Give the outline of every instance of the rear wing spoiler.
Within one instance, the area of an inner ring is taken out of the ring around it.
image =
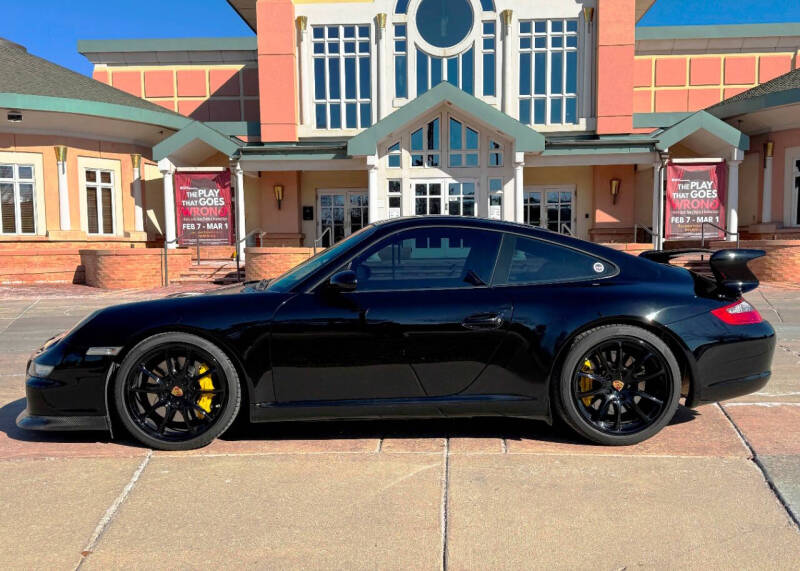
[[[713,252],[707,249],[694,248],[663,251],[652,250],[643,252],[639,256],[658,263],[669,264],[671,259],[691,254],[711,254],[709,261],[710,268],[718,285],[730,293],[741,294],[754,290],[758,287],[759,281],[747,265],[749,261],[765,256],[766,252],[762,250],[748,249],[726,249]]]

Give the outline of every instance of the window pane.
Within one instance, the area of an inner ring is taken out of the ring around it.
[[[578,122],[577,117],[576,104],[576,100],[573,96],[573,98],[567,98],[566,100],[565,119],[565,123],[574,124]]]
[[[411,150],[423,150],[423,133],[422,129],[418,129],[412,133],[411,138]]]
[[[87,170],[86,173],[86,181],[89,182],[96,182],[97,180],[97,175],[96,171],[91,170]]]
[[[355,36],[355,27],[353,26],[345,26],[344,29],[344,38],[354,38]]]
[[[18,175],[19,179],[25,180],[29,180],[33,179],[33,167],[29,166],[18,166]]]
[[[551,54],[551,76],[550,89],[551,93],[556,94],[562,93],[563,85],[562,87],[563,75],[563,54],[558,52]]]
[[[22,233],[34,233],[34,220],[33,197],[33,185],[29,183],[21,183],[19,186],[19,198],[20,202],[19,206],[20,214],[20,229]]]
[[[428,69],[429,57],[418,49],[417,54],[417,94],[420,95],[426,92],[429,88]]]
[[[450,155],[450,166],[453,167],[459,167],[463,166],[462,163],[462,155],[459,153],[454,153]]]
[[[520,95],[531,95],[531,53],[520,53]]]
[[[355,58],[346,58],[344,63],[345,69],[345,97],[349,99],[356,99],[356,62]]]
[[[371,72],[370,57],[361,57],[359,60],[359,81],[360,89],[359,98],[363,99],[367,99],[371,97]]]
[[[370,127],[372,118],[371,113],[371,103],[360,103],[360,111],[361,127]]]
[[[534,101],[534,124],[543,124],[546,122],[545,119],[546,99],[538,99]]]
[[[315,108],[316,122],[316,127],[321,129],[327,127],[326,109],[326,104],[317,104]]]
[[[439,119],[437,118],[428,124],[427,129],[428,133],[427,140],[427,148],[430,150],[438,150],[439,148],[440,131],[439,130]]]
[[[491,53],[483,55],[483,91],[484,95],[491,96],[496,95],[496,89],[495,82],[496,78],[495,61],[495,54]]]
[[[502,179],[498,179],[494,178],[496,179],[490,179],[489,182],[489,190],[492,192],[501,191],[502,189]]]
[[[538,95],[544,95],[546,92],[546,53],[536,53],[534,61],[535,67],[535,79],[534,92]]]
[[[611,265],[585,253],[542,241],[515,236],[508,235],[507,239],[514,240],[513,253],[508,276],[507,283],[534,283],[601,278],[613,275],[615,268]]]
[[[399,155],[390,155],[388,161],[388,166],[394,168],[399,168],[401,165],[401,156]]]
[[[408,96],[407,87],[407,55],[397,55],[395,58],[395,95],[399,98],[404,98]]]
[[[472,47],[462,55],[462,70],[461,89],[470,95],[474,94],[474,49]]]
[[[577,52],[568,52],[566,55],[566,93],[572,94],[576,93],[577,79]]]
[[[531,124],[531,99],[522,99],[520,101],[519,108],[520,122],[527,124]]]
[[[330,128],[335,129],[341,128],[341,104],[330,104]]]
[[[99,232],[97,204],[97,189],[94,187],[87,187],[87,211],[88,233],[92,234],[96,234]]]
[[[562,98],[551,99],[550,123],[557,123],[562,123]]]
[[[457,57],[447,58],[447,81],[453,85],[458,87],[459,73],[459,58]]]
[[[111,189],[101,189],[102,208],[103,228],[103,234],[113,234],[113,215],[112,210]]]
[[[479,165],[478,154],[476,153],[466,153],[465,156],[465,166],[470,167],[476,167]]]
[[[470,150],[474,149],[478,149],[478,133],[474,130],[468,127],[466,129],[466,144],[465,148]]]
[[[434,87],[439,84],[442,80],[442,58],[430,57],[430,65],[431,69],[430,74],[430,88]]]
[[[328,59],[329,87],[329,98],[335,100],[341,98],[340,85],[339,58]]]
[[[349,103],[345,105],[346,115],[346,128],[357,128],[357,104],[353,103]]]
[[[14,177],[13,165],[0,165],[0,179],[13,179]]]
[[[451,150],[460,150],[462,147],[462,126],[460,122],[450,117],[449,127],[450,125],[450,146]]]
[[[11,183],[0,183],[0,217],[2,224],[2,233],[16,233],[16,223],[14,191],[14,185]]]
[[[314,61],[315,87],[315,99],[326,99],[325,88],[325,60],[322,58],[315,58]]]
[[[101,171],[100,174],[101,183],[106,184],[110,184],[111,182],[111,173],[108,171]]]

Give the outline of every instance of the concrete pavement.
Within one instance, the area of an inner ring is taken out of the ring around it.
[[[798,568],[800,564],[800,377],[800,290],[765,286],[748,296],[780,334],[772,382],[758,394],[692,411],[682,408],[664,432],[637,447],[596,448],[540,423],[505,420],[333,423],[254,426],[245,436],[229,436],[202,450],[185,453],[151,452],[127,442],[110,442],[105,434],[35,434],[16,429],[13,419],[24,406],[24,366],[30,352],[55,333],[104,305],[151,297],[153,292],[102,293],[89,288],[0,290],[0,564],[4,568],[187,568],[206,567],[442,569],[493,568]]]

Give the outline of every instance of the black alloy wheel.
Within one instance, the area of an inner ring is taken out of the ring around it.
[[[648,331],[628,325],[614,325],[597,328],[581,335],[575,342],[566,360],[561,382],[560,409],[566,422],[580,434],[596,442],[604,444],[633,444],[649,438],[669,422],[677,408],[680,395],[680,374],[676,360],[664,342]]]
[[[182,450],[200,447],[209,443],[228,428],[238,412],[241,397],[238,378],[231,362],[221,350],[204,339],[183,333],[167,333],[154,336],[137,345],[124,360],[116,378],[115,403],[120,417],[126,428],[137,440],[150,447],[168,450]]]

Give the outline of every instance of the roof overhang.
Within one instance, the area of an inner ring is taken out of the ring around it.
[[[543,135],[477,98],[446,82],[438,85],[400,108],[374,125],[349,140],[347,148],[348,154],[352,156],[376,155],[378,142],[389,136],[390,134],[411,123],[440,104],[449,104],[467,114],[471,115],[509,137],[514,141],[516,152],[542,152],[545,148],[545,139]]]
[[[257,30],[257,9],[256,11],[257,0],[227,0],[229,5],[230,5],[255,33]]]
[[[229,157],[236,155],[243,145],[234,139],[221,133],[201,122],[193,121],[187,126],[153,147],[153,159],[157,161],[167,158],[176,165],[195,165],[217,152],[221,153]]]
[[[732,53],[747,52],[794,51],[800,41],[800,23],[779,23],[775,24],[699,25],[687,26],[641,26],[636,28],[636,55],[664,54]]]
[[[727,155],[727,151],[732,147],[744,151],[749,150],[749,137],[734,127],[705,111],[698,111],[654,136],[658,139],[657,149],[664,151],[679,143],[683,144],[705,156]]]
[[[635,11],[636,22],[638,22],[646,13],[652,7],[656,0],[636,0]]]
[[[78,51],[94,64],[137,64],[152,63],[167,64],[186,63],[190,64],[211,63],[238,63],[257,60],[257,39],[254,35],[249,37],[202,38],[134,39],[106,40],[80,40],[77,45]]]

